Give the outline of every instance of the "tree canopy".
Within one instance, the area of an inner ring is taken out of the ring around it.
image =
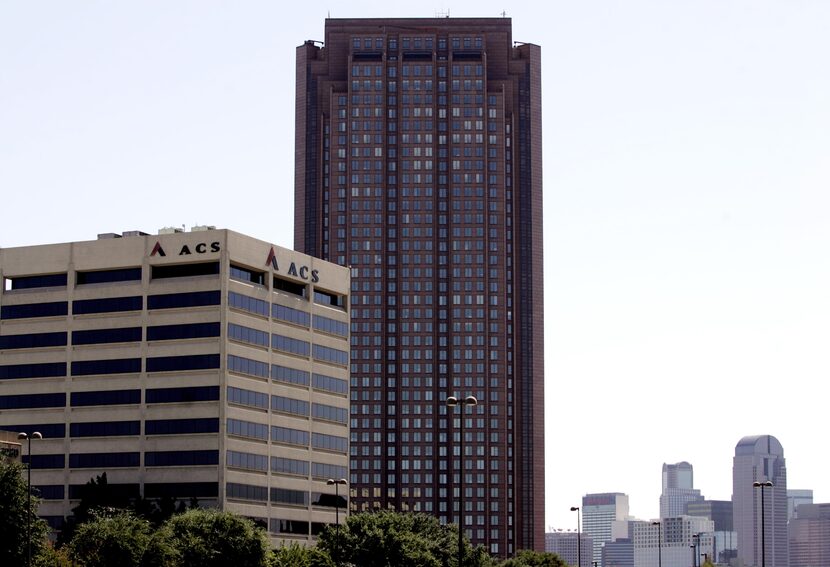
[[[25,565],[28,553],[27,516],[30,521],[32,558],[37,558],[45,549],[48,525],[36,516],[39,500],[33,495],[31,499],[31,510],[28,505],[28,485],[24,475],[24,468],[18,463],[0,461],[0,565]]]
[[[320,535],[318,546],[327,552],[336,562],[349,563],[363,567],[457,567],[457,550],[458,534],[456,525],[442,525],[435,516],[413,513],[398,513],[391,511],[375,512],[350,515],[337,533],[336,527],[329,527]],[[487,555],[481,548],[472,549],[466,537],[463,544],[464,566],[477,567],[486,565]]]

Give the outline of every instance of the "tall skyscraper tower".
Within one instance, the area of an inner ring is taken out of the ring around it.
[[[693,466],[686,461],[674,464],[663,464],[662,471],[662,492],[660,498],[660,518],[674,518],[686,514],[686,506],[689,502],[702,501],[701,491],[693,487]]]
[[[629,518],[629,500],[627,494],[617,493],[599,493],[582,496],[582,531],[590,536],[593,540],[593,556],[591,561],[601,564],[602,558],[602,549],[604,544],[614,540],[613,527],[615,522],[620,522]],[[586,562],[586,566],[594,564]]]
[[[297,49],[295,244],[302,251],[350,267],[353,280],[351,374],[351,510],[391,508],[432,513],[447,522],[457,522],[462,501],[463,527],[474,542],[501,556],[523,549],[544,550],[542,194],[540,47],[512,41],[511,19],[430,19],[327,19],[324,43],[308,41]],[[448,396],[464,397],[476,396],[479,405],[464,409],[464,439],[460,439],[461,411],[446,406]]]
[[[738,558],[749,567],[762,566],[762,552],[767,567],[784,567],[788,566],[787,491],[786,469],[783,448],[775,437],[768,435],[743,437],[736,446],[733,464],[733,518],[737,539]]]

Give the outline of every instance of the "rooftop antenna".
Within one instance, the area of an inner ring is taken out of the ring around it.
[[[445,11],[440,10],[436,11],[436,18],[448,18],[450,17],[450,13],[449,9]]]
[[[502,17],[505,18],[507,14],[506,11],[503,10],[501,14]]]

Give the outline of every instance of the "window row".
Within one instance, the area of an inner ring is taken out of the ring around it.
[[[152,404],[177,403],[212,401],[219,399],[219,386],[192,386],[177,388],[152,388],[145,391],[144,398],[145,403]],[[94,406],[136,405],[141,403],[141,390],[103,390],[86,392],[71,392],[68,404],[73,407]],[[66,393],[60,392],[45,394],[20,394],[0,396],[0,410],[10,409],[47,408],[66,407]]]

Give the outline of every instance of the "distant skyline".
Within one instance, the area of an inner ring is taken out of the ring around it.
[[[295,48],[308,39],[321,40],[325,17],[430,17],[447,8],[453,17],[512,17],[514,41],[541,44],[543,77],[546,365],[546,522],[553,528],[575,529],[576,519],[570,511],[586,493],[619,492],[629,494],[631,514],[644,519],[658,517],[662,463],[690,462],[695,469],[695,485],[707,499],[730,500],[734,447],[746,435],[774,434],[786,449],[789,487],[814,490],[814,502],[830,501],[822,481],[830,456],[818,449],[826,411],[816,386],[830,375],[830,256],[830,77],[825,60],[830,50],[830,4],[823,0],[726,0],[673,3],[651,0],[531,3],[459,2],[425,9],[402,3],[340,2],[330,6],[290,6],[257,0],[233,4],[211,0],[116,2],[0,1],[0,187],[2,199],[1,247],[91,239],[98,233],[139,229],[151,233],[163,226],[213,224],[289,247],[293,242],[293,96]]]

